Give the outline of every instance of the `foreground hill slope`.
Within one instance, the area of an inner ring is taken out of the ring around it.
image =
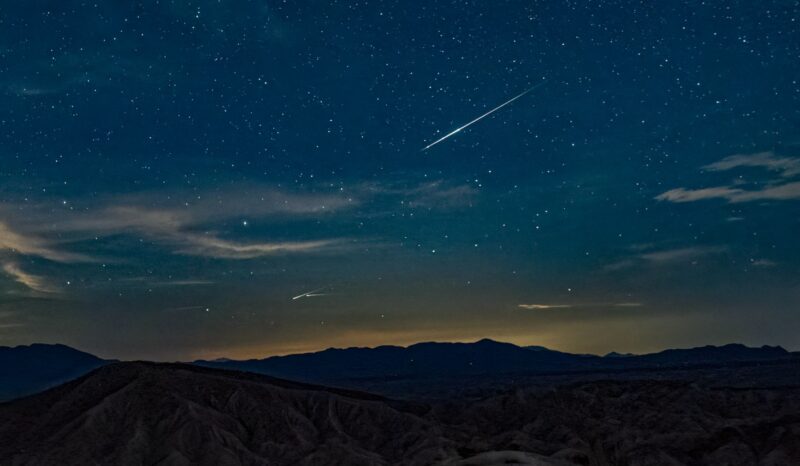
[[[521,387],[477,400],[455,399],[449,402],[425,405],[394,401],[364,393],[313,386],[250,373],[220,370],[180,364],[122,363],[105,366],[81,378],[46,392],[0,405],[0,466],[113,464],[118,465],[407,465],[492,466],[510,464],[534,466],[581,465],[604,466],[694,465],[781,466],[800,463],[800,386],[749,388],[709,387],[687,382],[656,380],[594,381],[547,387]]]
[[[38,395],[0,406],[0,464],[28,465],[97,464],[134,465],[333,465],[432,464],[452,455],[452,449],[437,426],[414,415],[394,408],[377,397],[358,393],[330,390],[261,376],[187,366],[146,363],[118,363],[101,368],[82,378]]]
[[[531,451],[580,464],[601,466],[668,465],[786,466],[800,464],[800,386],[792,387],[739,389],[705,387],[686,382],[637,380],[633,381],[601,381],[544,389],[518,390],[471,403],[467,409],[460,403],[437,407],[435,417],[446,420],[458,436],[453,437],[463,454],[491,449]]]

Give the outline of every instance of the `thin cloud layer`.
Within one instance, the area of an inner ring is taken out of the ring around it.
[[[32,274],[24,270],[14,258],[21,257],[32,257],[63,264],[98,262],[99,258],[69,251],[70,243],[87,239],[134,234],[149,238],[167,248],[174,254],[233,260],[253,259],[266,256],[338,251],[349,245],[347,238],[327,238],[310,240],[260,241],[244,241],[222,238],[220,234],[206,229],[207,226],[245,217],[255,219],[277,216],[293,218],[337,212],[355,205],[357,201],[342,195],[296,194],[282,192],[272,189],[254,189],[247,192],[241,190],[218,193],[207,196],[195,196],[191,202],[179,202],[177,196],[148,194],[130,195],[107,199],[95,210],[69,209],[54,212],[48,205],[26,206],[24,221],[7,221],[0,216],[0,258],[6,259],[0,265],[3,274],[35,293],[57,294],[62,291],[50,279]],[[19,215],[19,209],[7,208],[0,211],[3,216]]]
[[[787,181],[789,179],[800,175],[800,158],[776,156],[773,152],[762,152],[753,154],[739,154],[727,157],[717,162],[701,167],[706,170],[717,172],[732,170],[738,168],[759,168],[778,173],[779,178],[749,189],[744,189],[736,185],[730,185],[693,189],[688,189],[683,187],[672,189],[656,196],[655,200],[682,203],[713,199],[722,199],[732,203],[739,203],[757,201],[783,201],[800,199],[800,181]]]
[[[784,157],[775,156],[774,152],[769,151],[760,153],[748,154],[738,154],[727,157],[717,162],[701,167],[710,171],[724,171],[742,167],[751,167],[764,168],[773,171],[780,172],[781,177],[792,177],[800,174],[800,158]]]
[[[301,194],[287,193],[272,189],[254,188],[247,191],[239,190],[196,196],[189,201],[181,201],[179,197],[167,193],[130,195],[107,199],[95,210],[64,211],[55,219],[50,219],[52,213],[44,209],[40,217],[49,219],[47,232],[78,240],[90,238],[135,234],[147,237],[170,248],[174,253],[224,259],[249,259],[268,255],[330,251],[347,243],[345,238],[327,238],[297,241],[240,241],[224,238],[207,227],[243,218],[260,219],[273,217],[299,218],[338,212],[358,204],[358,200],[339,194]],[[15,254],[35,256],[58,262],[71,262],[92,261],[88,256],[63,251],[41,237],[46,232],[37,230],[43,223],[30,208],[27,212],[28,230],[24,234],[13,231],[4,223],[0,223],[0,250],[5,249]]]
[[[637,253],[629,257],[604,266],[604,270],[611,272],[641,266],[665,266],[689,263],[693,263],[704,257],[721,254],[727,251],[727,248],[723,246],[696,246],[680,248],[650,250],[644,249],[640,249],[636,245]]]
[[[58,249],[51,243],[39,237],[21,233],[14,231],[5,223],[0,220],[0,252],[4,250],[16,254],[35,256],[61,263],[86,262],[93,261],[88,256],[62,251]]]
[[[327,192],[289,192],[271,187],[257,186],[208,192],[196,191],[189,195],[172,191],[137,193],[97,198],[89,206],[65,201],[60,203],[64,208],[54,210],[51,203],[26,203],[24,207],[6,204],[0,212],[0,256],[10,259],[1,266],[6,275],[35,292],[52,293],[60,291],[45,278],[26,273],[13,258],[22,256],[39,258],[59,263],[109,262],[115,261],[114,251],[105,251],[103,258],[69,251],[78,242],[121,236],[145,238],[173,254],[227,260],[243,260],[290,254],[321,254],[340,253],[364,244],[380,245],[372,239],[358,241],[352,237],[292,238],[271,239],[259,238],[258,229],[249,231],[245,237],[239,228],[258,222],[278,221],[283,223],[328,218],[335,219],[358,206],[369,204],[366,209],[383,209],[385,203],[401,200],[410,206],[441,209],[464,206],[476,193],[467,185],[454,185],[435,181],[401,187],[380,183],[335,187],[316,187]]]
[[[25,286],[32,291],[43,293],[55,293],[59,291],[59,289],[53,285],[46,279],[26,272],[15,262],[6,262],[2,264],[2,269],[5,273],[13,278],[17,282]]]
[[[693,189],[678,188],[663,193],[656,197],[657,200],[681,203],[712,199],[724,199],[731,203],[740,203],[744,202],[772,200],[778,201],[787,200],[795,200],[800,199],[800,182],[787,183],[787,184],[767,186],[761,189],[753,190],[744,190],[727,186],[722,186],[692,190]]]
[[[518,307],[523,309],[532,310],[558,309],[563,308],[570,308],[574,305],[566,304],[518,304]]]
[[[414,183],[410,182],[380,183],[373,182],[360,184],[353,189],[367,197],[385,196],[396,198],[401,204],[413,208],[422,208],[436,210],[458,209],[472,205],[478,193],[474,187],[468,184],[455,184],[446,182],[441,179],[422,183]]]
[[[638,302],[596,302],[594,303],[578,303],[568,304],[564,303],[558,304],[518,304],[517,307],[522,309],[531,310],[540,310],[561,309],[580,308],[609,307],[630,308],[643,306],[643,304]]]
[[[225,259],[250,259],[270,255],[332,251],[345,245],[345,239],[333,239],[306,241],[269,242],[255,243],[243,243],[226,240],[210,235],[187,234],[178,236],[175,240],[184,240],[189,243],[175,252],[183,254]]]
[[[73,215],[55,223],[55,227],[61,230],[73,231],[112,232],[133,229],[152,231],[190,227],[240,218],[295,217],[330,214],[354,207],[359,203],[357,199],[340,194],[303,194],[287,193],[272,189],[254,187],[246,190],[240,189],[211,194],[199,195],[186,199],[170,193],[147,193],[110,198],[104,202],[105,206],[96,211]]]
[[[662,264],[691,261],[700,257],[715,254],[723,253],[727,248],[720,246],[700,246],[696,247],[690,247],[653,251],[640,254],[638,257],[651,263],[658,264]]]

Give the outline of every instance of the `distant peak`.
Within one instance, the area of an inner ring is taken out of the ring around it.
[[[19,345],[12,348],[20,350],[29,349],[35,350],[38,349],[52,349],[64,351],[81,352],[81,351],[69,346],[59,343],[49,344],[51,343],[32,343],[28,345]]]
[[[747,348],[747,346],[741,343],[730,343],[719,346],[719,348]],[[706,345],[705,348],[717,348],[713,345]]]
[[[632,353],[619,353],[615,351],[613,351],[608,353],[603,357],[610,358],[614,358],[631,357],[636,356]]]
[[[531,345],[529,346],[525,346],[524,348],[528,350],[535,351],[554,351],[546,347],[537,345]]]
[[[504,343],[493,340],[489,338],[483,338],[483,339],[476,341],[475,344],[488,345],[497,345],[501,344],[505,345],[510,343]]]

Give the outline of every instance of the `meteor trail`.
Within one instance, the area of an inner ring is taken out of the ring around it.
[[[325,296],[328,293],[319,293],[320,291],[325,290],[328,286],[309,291],[305,293],[296,296],[292,298],[292,300],[296,300],[307,297]]]
[[[442,137],[422,148],[421,151],[425,151],[456,134],[477,122],[524,96],[547,82],[544,81],[533,86],[521,93],[500,105],[487,112],[462,126],[454,130]]]

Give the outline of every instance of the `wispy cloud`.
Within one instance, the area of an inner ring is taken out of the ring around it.
[[[681,187],[669,190],[655,197],[659,201],[682,203],[713,199],[722,199],[732,203],[739,203],[755,201],[783,201],[800,199],[800,181],[789,181],[789,179],[800,175],[800,158],[792,157],[780,157],[771,152],[761,152],[752,154],[739,154],[727,157],[719,161],[702,167],[706,170],[715,172],[731,170],[737,168],[760,168],[778,173],[779,178],[760,185],[756,185],[749,189],[742,188],[739,182],[729,185],[716,186],[704,188],[690,189]]]
[[[7,329],[25,327],[26,325],[22,323],[18,323],[17,322],[13,323],[0,323],[0,329]]]
[[[532,310],[558,309],[565,308],[570,308],[574,306],[570,304],[518,304],[518,307],[523,309]]]
[[[17,263],[11,261],[2,263],[2,270],[17,282],[36,292],[45,293],[55,293],[61,290],[52,284],[45,278],[25,272]]]
[[[764,168],[773,171],[780,172],[781,177],[792,177],[800,174],[800,158],[778,156],[773,152],[770,151],[751,154],[738,154],[727,157],[721,160],[705,166],[701,168],[712,171],[722,171],[729,170],[740,167],[753,167]]]
[[[78,199],[67,209],[54,211],[51,204],[26,204],[24,216],[15,208],[0,209],[0,218],[15,215],[14,230],[8,227],[9,223],[0,223],[0,251],[5,249],[19,255],[32,255],[59,262],[87,262],[93,259],[84,255],[65,251],[70,242],[115,236],[136,235],[168,248],[174,254],[233,260],[242,260],[275,255],[341,252],[365,243],[354,238],[337,236],[314,238],[260,238],[255,233],[263,230],[242,231],[241,226],[270,221],[301,221],[309,219],[337,218],[345,212],[360,206],[366,212],[382,211],[387,204],[440,210],[469,206],[477,192],[470,185],[439,181],[419,182],[362,183],[346,186],[317,186],[309,191],[291,192],[273,187],[255,185],[226,190],[196,191],[189,195],[184,192],[168,191],[137,193],[93,199],[91,204],[82,205]],[[45,239],[57,236],[58,241]],[[368,244],[377,245],[371,239]]]
[[[673,189],[656,196],[656,199],[660,201],[683,202],[690,202],[707,199],[713,199],[717,198],[730,199],[737,194],[742,192],[742,190],[728,187],[721,186],[719,187],[697,189],[691,189],[679,188]]]
[[[243,243],[226,240],[211,235],[179,234],[175,238],[189,244],[179,248],[176,252],[183,254],[225,259],[248,259],[270,255],[332,251],[340,249],[348,243],[343,239],[332,239],[305,241],[270,242],[252,243]]]
[[[477,194],[477,190],[471,186],[466,184],[454,185],[448,185],[439,180],[435,182],[427,183],[408,191],[406,194],[410,199],[407,203],[410,207],[416,207],[442,209],[464,207],[471,205]]]
[[[695,247],[690,247],[653,251],[640,254],[638,257],[653,264],[664,264],[680,262],[687,262],[704,256],[726,252],[726,248],[721,246],[697,246]]]
[[[793,200],[800,199],[800,182],[794,182],[778,185],[769,185],[759,189],[751,190],[746,190],[735,188],[728,186],[719,186],[710,188],[694,189],[676,188],[656,196],[656,200],[680,203],[711,199],[724,199],[732,203],[736,203],[765,200]]]
[[[0,248],[24,255],[33,255],[60,262],[89,261],[89,257],[62,251],[40,237],[45,232],[37,231],[46,219],[47,232],[76,240],[88,238],[135,234],[145,236],[172,249],[173,253],[224,259],[249,259],[263,256],[341,250],[351,242],[346,238],[326,238],[306,240],[248,241],[224,237],[222,233],[209,228],[234,221],[240,225],[243,219],[256,220],[268,218],[299,218],[332,214],[357,205],[359,200],[343,194],[289,193],[270,188],[251,187],[251,189],[217,192],[194,196],[185,200],[175,193],[147,193],[113,197],[98,202],[98,206],[53,214],[51,210],[44,208],[38,215],[29,208],[26,212],[27,230],[24,234],[13,231],[0,222]]]
[[[604,270],[610,272],[627,269],[639,266],[665,266],[686,263],[695,263],[702,257],[714,255],[723,253],[727,251],[727,247],[714,245],[708,246],[695,246],[679,248],[663,249],[640,249],[636,245],[631,247],[636,253],[621,260],[612,263],[605,266]]]
[[[10,84],[6,86],[6,90],[11,94],[19,96],[37,96],[51,94],[58,92],[58,89],[52,88],[34,87],[29,87],[22,84]]]
[[[138,206],[120,206],[107,209],[97,216],[91,215],[60,225],[65,229],[99,235],[112,235],[136,232],[172,247],[174,253],[225,259],[249,259],[263,256],[294,253],[305,253],[326,250],[331,250],[333,246],[344,244],[344,239],[339,238],[303,241],[275,241],[245,242],[226,239],[211,231],[200,233],[194,231],[203,224],[212,220],[224,220],[223,214],[214,207],[209,211],[203,209],[182,211],[162,209],[150,209]],[[310,207],[305,211],[292,204],[284,204],[287,209],[270,208],[260,210],[257,215],[264,216],[267,210],[278,213],[304,213],[316,211]],[[228,211],[228,217],[242,217],[242,212],[232,209]],[[256,216],[251,210],[249,215]]]
[[[0,220],[0,251],[6,250],[16,254],[36,256],[57,262],[67,263],[78,262],[89,262],[93,260],[86,255],[72,253],[59,250],[50,242],[34,235],[19,233],[13,230],[5,223]]]
[[[14,312],[4,311],[6,312],[0,312],[0,330],[20,328],[26,326],[26,324],[17,320],[18,314]]]
[[[322,194],[312,193],[289,193],[269,188],[254,186],[249,188],[195,195],[187,198],[179,194],[167,192],[153,192],[114,197],[101,201],[101,208],[65,217],[53,224],[56,229],[102,232],[115,232],[128,229],[135,229],[151,231],[190,227],[240,218],[291,217],[332,214],[359,205],[359,199],[339,193]]]
[[[363,192],[367,197],[383,196],[394,197],[403,205],[413,208],[424,208],[434,210],[444,210],[461,208],[471,206],[479,192],[470,184],[456,184],[440,180],[434,180],[421,183],[407,182],[378,183],[374,182],[360,184],[355,188],[355,192]]]
[[[568,304],[564,303],[556,304],[518,304],[518,308],[529,310],[542,310],[559,309],[582,308],[616,307],[623,308],[643,307],[643,303],[635,302],[590,302],[588,303],[572,303]]]
[[[778,265],[777,262],[767,259],[751,259],[750,263],[754,266],[759,267],[774,267]]]

